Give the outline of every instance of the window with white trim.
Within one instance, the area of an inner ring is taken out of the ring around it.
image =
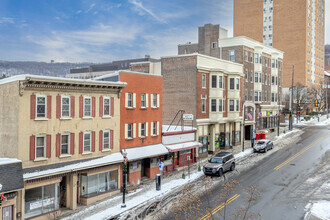
[[[234,50],[230,50],[229,53],[229,60],[233,62],[235,62],[235,51]]]
[[[70,97],[61,97],[61,117],[70,117]]]
[[[83,141],[83,152],[91,152],[91,134],[90,132],[86,132],[85,134],[84,132]]]
[[[223,112],[224,108],[223,110],[223,100],[221,99],[217,100],[219,101],[218,105],[219,109],[219,112]]]
[[[217,88],[217,76],[216,75],[212,75],[211,77],[212,83],[211,81],[212,88]]]
[[[133,108],[133,93],[128,93],[127,96],[127,107],[132,108]]]
[[[152,129],[153,127],[152,131],[152,135],[155,136],[157,135],[157,122],[151,122],[153,123],[152,127],[153,125]]]
[[[206,99],[202,98],[202,107],[201,105],[202,109],[201,108],[202,112],[203,114],[206,110]]]
[[[103,132],[103,149],[110,149],[110,131],[108,130],[104,131]]]
[[[202,76],[202,88],[206,88],[206,76],[204,73]]]
[[[224,85],[223,76],[219,76],[219,88],[224,88]]]
[[[240,88],[240,82],[239,78],[236,78],[236,89],[239,90]]]
[[[234,111],[234,100],[229,100],[229,111]]]
[[[239,109],[239,100],[236,100],[236,110],[238,113]]]
[[[45,155],[46,149],[46,136],[37,136],[36,139],[36,150],[35,152],[36,158],[43,158],[47,155]]]
[[[146,95],[147,94],[143,93],[141,95],[141,108],[146,108]]]
[[[108,97],[104,97],[103,100],[103,116],[110,116],[110,108],[111,110],[110,105],[111,105],[110,102],[110,98]]]
[[[151,107],[156,108],[157,106],[157,94],[151,94],[152,100],[151,101],[151,105],[152,103]]]
[[[216,99],[211,99],[211,112],[216,112]]]
[[[235,89],[235,79],[234,78],[230,78],[230,89],[233,90]]]
[[[84,116],[87,117],[91,117],[92,107],[92,99],[89,97],[84,97]]]
[[[36,117],[46,117],[46,96],[37,96],[36,101]]]
[[[68,140],[70,139],[69,134],[64,134],[66,135],[61,135],[61,155],[65,154],[69,154],[70,141]]]
[[[127,124],[127,138],[133,138],[133,124],[131,123],[129,124]]]

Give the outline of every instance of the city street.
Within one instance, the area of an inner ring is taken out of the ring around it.
[[[326,192],[320,192],[319,188],[328,181],[329,173],[328,169],[330,157],[330,130],[328,126],[313,127],[302,128],[304,132],[299,138],[296,143],[272,153],[268,152],[269,156],[266,156],[251,167],[243,172],[237,172],[241,168],[238,166],[236,172],[230,173],[225,173],[227,181],[235,179],[241,184],[228,198],[226,209],[226,219],[231,219],[232,213],[237,213],[237,209],[243,206],[247,197],[245,191],[248,186],[256,185],[261,192],[260,197],[251,207],[248,212],[261,215],[261,219],[272,219],[276,220],[285,219],[302,219],[305,214],[305,208],[310,200],[316,200],[320,199],[327,200]],[[202,201],[200,209],[202,214],[193,219],[223,219],[222,215],[225,208],[224,201],[219,199],[220,190],[222,189],[223,177],[214,177],[215,185],[212,189],[212,193],[208,192],[199,197]],[[186,213],[181,213],[179,219],[187,219]],[[174,213],[169,213],[162,219],[167,219]],[[255,154],[249,157],[257,157],[262,156]],[[257,220],[257,217],[252,218]]]

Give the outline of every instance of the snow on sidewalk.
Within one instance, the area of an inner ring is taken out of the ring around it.
[[[326,220],[330,220],[330,201],[326,201],[323,200],[319,201],[318,201],[310,203],[306,206],[305,210],[309,211],[306,214],[304,219],[306,220],[313,219]]]

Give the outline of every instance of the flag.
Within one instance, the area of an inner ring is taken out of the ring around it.
[[[248,118],[251,120],[249,121],[253,121],[253,116],[251,111],[249,114],[248,112]]]
[[[262,112],[259,112],[259,117],[262,117]]]

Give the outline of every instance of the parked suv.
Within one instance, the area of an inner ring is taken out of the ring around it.
[[[235,160],[233,155],[229,152],[220,152],[211,158],[205,166],[204,164],[203,171],[205,175],[215,175],[222,176],[223,173],[229,170],[233,171],[235,168]]]

